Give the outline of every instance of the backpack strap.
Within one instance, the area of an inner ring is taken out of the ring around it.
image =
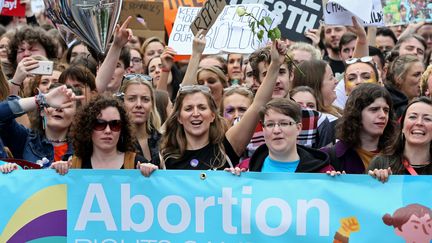
[[[82,168],[82,160],[76,156],[73,156],[72,159],[72,163],[71,168],[77,169],[78,167],[78,169]]]
[[[129,152],[125,152],[124,161],[124,169],[135,169],[135,161],[136,153],[132,152],[127,151]]]
[[[330,163],[334,168],[337,171],[342,171],[341,165],[341,161],[339,159],[336,154],[336,150],[335,145],[333,145],[329,147],[328,156],[329,154]]]

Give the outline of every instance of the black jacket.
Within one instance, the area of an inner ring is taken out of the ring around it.
[[[314,149],[303,146],[297,144],[297,152],[300,158],[300,162],[295,172],[297,173],[308,172],[320,172],[325,173],[326,171],[333,170],[333,167],[330,165],[329,156],[325,153],[319,150]],[[249,171],[253,171],[260,172],[263,166],[265,158],[267,157],[269,153],[267,145],[263,144],[258,148],[252,156],[249,163]]]
[[[396,116],[397,119],[402,116],[402,114],[406,108],[408,104],[408,98],[398,89],[392,85],[390,84],[386,84],[385,87],[388,91],[390,93],[393,104],[393,106]]]

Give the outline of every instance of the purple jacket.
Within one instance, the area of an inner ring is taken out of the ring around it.
[[[342,141],[338,141],[336,144],[331,147],[324,147],[319,150],[326,152],[330,156],[330,164],[334,167],[336,171],[344,171],[348,174],[363,174],[367,171],[361,159],[355,150],[355,149],[349,146]]]

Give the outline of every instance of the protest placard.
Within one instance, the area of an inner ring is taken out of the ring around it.
[[[310,40],[303,35],[308,29],[318,28],[323,15],[321,1],[314,0],[288,1],[290,2],[279,0],[272,1],[252,0],[229,0],[230,5],[237,4],[241,4],[264,3],[272,13],[281,19],[279,27],[283,37],[287,38],[294,41],[303,41],[310,42]]]
[[[132,16],[133,18],[128,27],[133,30],[134,35],[146,38],[154,36],[164,40],[165,36],[164,25],[164,9],[163,3],[157,2],[150,2],[142,0],[124,0],[120,16],[120,22],[125,21],[128,16]]]
[[[247,4],[245,5],[227,5],[216,20],[215,24],[211,27],[206,36],[206,47],[203,54],[214,54],[222,52],[242,53],[246,54],[251,53],[261,46],[268,42],[266,36],[261,43],[252,32],[249,26],[251,18],[245,16],[241,17],[237,15],[236,11],[238,7],[243,7],[248,12],[260,19],[266,16],[270,17],[272,21],[268,27],[270,29],[277,25],[278,21],[277,17],[269,12],[264,5],[256,4]],[[191,23],[199,13],[200,8],[184,7],[180,7],[177,16],[169,42],[169,46],[173,48],[181,55],[190,55],[192,52],[192,43],[194,36],[190,28]]]
[[[31,0],[31,6],[32,12],[36,14],[36,13],[40,13],[44,11],[45,7],[44,2],[43,0]]]
[[[419,22],[421,21],[432,22],[432,2],[423,0],[382,0],[384,18],[385,24],[389,26],[394,25],[402,25],[413,22]]]
[[[0,0],[0,15],[11,16],[25,17],[25,5],[20,3],[22,2],[19,0]]]
[[[164,20],[165,28],[168,33],[169,36],[171,33],[178,9],[178,8],[183,6],[186,7],[202,7],[205,1],[206,0],[149,0],[147,1],[154,2],[162,2],[164,5]]]
[[[384,26],[384,21],[381,0],[367,0],[360,2],[349,2],[341,0],[324,0],[323,2],[324,16],[325,24],[332,25],[352,25],[352,18],[353,16],[357,17],[358,22],[366,26]]]
[[[201,29],[205,30],[204,31],[203,34],[207,33],[211,26],[215,23],[217,18],[222,11],[226,5],[226,4],[225,0],[208,0],[201,9],[197,16],[191,25],[191,29],[194,36],[195,36],[197,32]]]

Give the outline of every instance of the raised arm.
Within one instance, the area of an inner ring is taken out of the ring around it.
[[[279,40],[272,43],[271,52],[271,62],[269,66],[265,77],[262,83],[258,89],[253,102],[247,110],[239,123],[229,129],[226,133],[226,137],[234,149],[237,155],[241,155],[252,137],[259,120],[259,116],[258,113],[261,107],[271,100],[272,94],[279,74],[280,66],[284,63],[287,50],[286,44]]]
[[[39,62],[31,57],[26,57],[21,60],[18,64],[14,75],[12,79],[12,80],[9,81],[10,95],[19,95],[19,93],[22,87],[23,87],[23,83],[29,72],[31,70],[35,68],[39,67]]]
[[[356,43],[354,51],[353,56],[359,58],[370,55],[369,54],[369,50],[366,32],[363,26],[359,24],[356,18],[352,17],[353,28],[353,32],[357,35]]]
[[[197,73],[202,54],[205,48],[206,44],[206,39],[203,31],[202,29],[197,32],[197,33],[193,40],[192,53],[184,78],[182,82],[182,85],[192,85],[197,84]]]
[[[168,86],[167,86],[169,75],[174,64],[174,57],[176,53],[173,48],[169,47],[166,47],[161,55],[161,64],[162,64],[160,80],[158,82],[156,87],[159,91],[160,90],[168,91]]]
[[[117,92],[116,88],[120,86],[119,80],[111,81],[118,61],[121,53],[122,48],[124,47],[132,36],[133,35],[131,29],[127,28],[130,21],[133,17],[129,16],[120,28],[118,25],[115,32],[114,40],[108,52],[104,61],[100,67],[97,74],[96,79],[96,87],[99,93],[102,93],[106,91]]]

